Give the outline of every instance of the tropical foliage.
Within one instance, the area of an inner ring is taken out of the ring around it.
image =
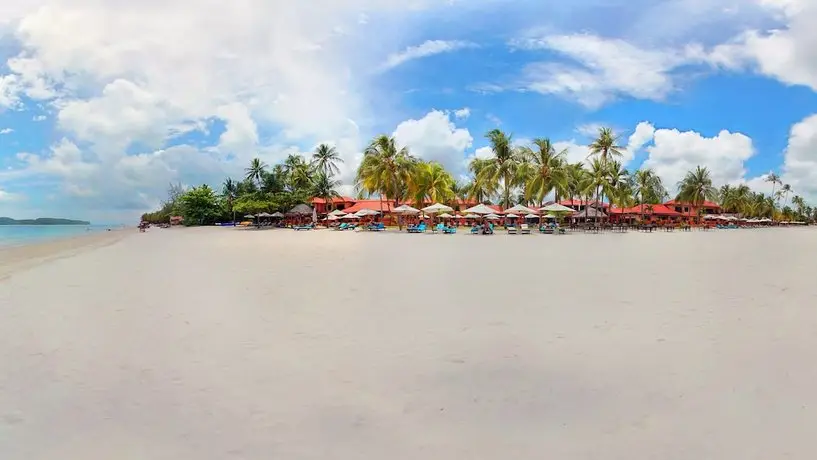
[[[222,183],[220,195],[206,185],[186,189],[179,185],[171,185],[167,199],[158,211],[142,215],[142,219],[152,223],[167,223],[171,215],[183,216],[185,225],[207,225],[222,221],[229,222],[248,214],[263,212],[287,211],[297,204],[307,202],[314,197],[324,198],[331,203],[332,198],[340,196],[338,190],[340,183],[334,176],[339,173],[339,165],[342,161],[333,147],[323,144],[316,148],[312,158],[308,159],[300,155],[289,155],[282,163],[270,167],[259,158],[253,159],[244,171],[244,176],[240,181],[229,177]]]
[[[688,210],[699,208],[706,201],[717,201],[725,212],[754,218],[765,217],[781,220],[813,220],[817,213],[789,184],[783,184],[778,174],[770,173],[763,179],[771,184],[770,195],[754,191],[744,184],[715,186],[711,172],[705,167],[699,166],[688,172],[676,185],[677,193],[671,195],[656,171],[645,167],[630,172],[621,162],[625,147],[618,144],[620,136],[608,128],[602,128],[588,147],[590,154],[584,161],[570,162],[568,150],[560,150],[547,138],[536,138],[528,145],[516,145],[512,135],[495,128],[484,135],[491,151],[489,155],[472,158],[467,166],[468,176],[459,181],[439,163],[420,159],[412,154],[409,147],[399,146],[395,138],[384,135],[376,136],[366,148],[355,176],[355,186],[360,196],[374,196],[394,204],[439,202],[454,206],[458,200],[508,206],[518,203],[540,207],[546,200],[577,199],[584,204],[605,202],[621,208],[639,205],[643,213],[653,205],[675,198]],[[339,196],[340,182],[337,178],[343,162],[337,150],[329,145],[321,144],[310,158],[294,155],[271,167],[258,158],[252,160],[239,180],[227,178],[221,186],[220,194],[205,186],[184,189],[179,185],[172,186],[160,210],[142,217],[151,222],[166,222],[170,215],[183,215],[187,224],[196,225],[231,220],[249,213],[284,211],[313,197],[325,198],[331,210],[332,199]]]

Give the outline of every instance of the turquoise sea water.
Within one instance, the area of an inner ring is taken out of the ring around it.
[[[92,232],[104,231],[112,226],[98,225],[0,225],[0,247],[7,246],[16,246],[83,235]]]

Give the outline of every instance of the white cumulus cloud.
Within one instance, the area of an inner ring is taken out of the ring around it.
[[[413,154],[427,161],[436,161],[440,163],[456,175],[461,172],[462,164],[466,149],[470,148],[473,140],[468,130],[464,128],[458,128],[452,121],[448,113],[434,109],[419,120],[412,119],[401,122],[394,131],[395,138],[400,145],[409,147]]]

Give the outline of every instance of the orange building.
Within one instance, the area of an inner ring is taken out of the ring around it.
[[[343,197],[337,197],[332,199],[332,206],[330,210],[326,199],[316,197],[311,200],[312,205],[318,214],[324,214],[336,209],[343,210],[355,204],[358,200],[354,199],[354,198],[342,196]]]
[[[698,206],[695,206],[689,203],[680,202],[676,200],[671,200],[664,203],[666,206],[687,217],[697,218],[700,214],[700,216],[708,214],[721,214],[721,207],[716,203],[709,201],[704,201],[702,205]]]

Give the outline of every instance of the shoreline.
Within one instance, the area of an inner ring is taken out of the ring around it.
[[[65,257],[69,257],[91,249],[103,247],[117,242],[127,236],[128,227],[106,231],[97,231],[85,234],[33,242],[28,244],[16,244],[0,246],[0,282],[20,271],[26,270],[45,262]]]

